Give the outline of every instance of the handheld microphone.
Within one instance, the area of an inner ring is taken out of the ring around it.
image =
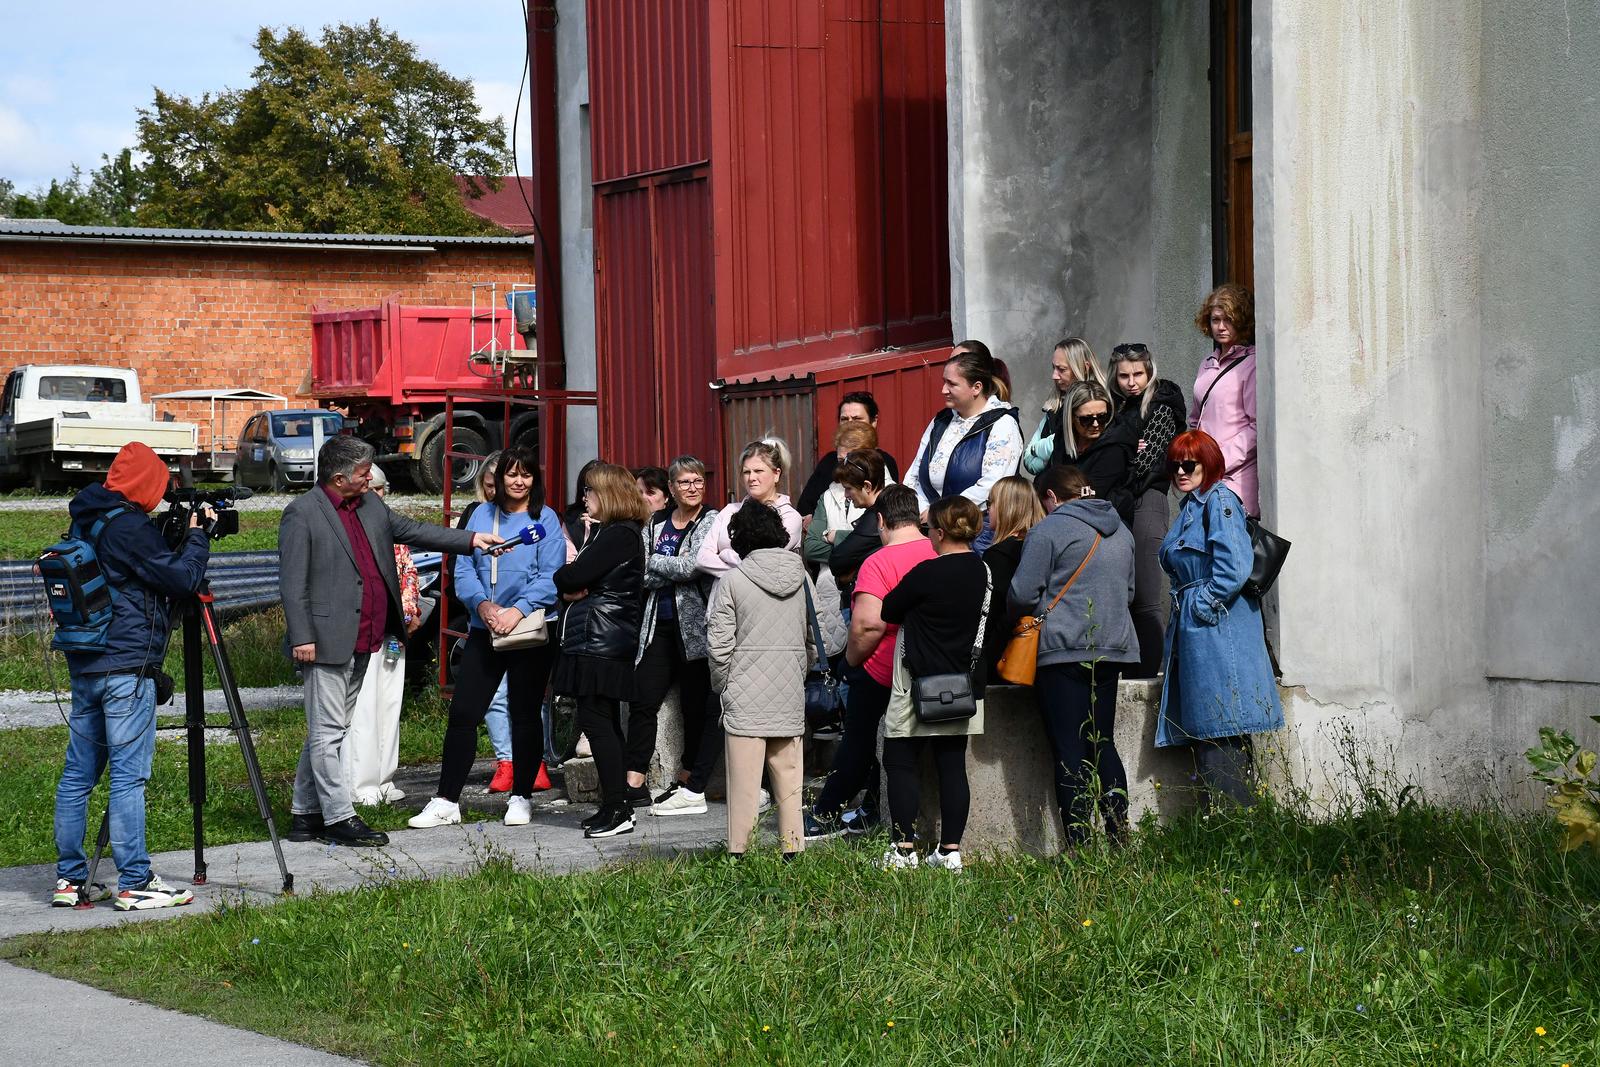
[[[491,550],[495,555],[501,555],[516,547],[535,544],[543,540],[547,534],[542,524],[537,523],[523,528],[517,533],[506,539],[504,543]]]

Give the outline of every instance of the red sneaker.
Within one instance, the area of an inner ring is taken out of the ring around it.
[[[548,775],[545,763],[541,761],[533,788],[535,792],[552,790],[554,787]]]
[[[505,793],[511,790],[513,782],[513,762],[508,760],[497,761],[495,772],[488,787],[488,793]]]

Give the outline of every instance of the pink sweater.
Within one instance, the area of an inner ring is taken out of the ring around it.
[[[1256,376],[1255,346],[1233,346],[1225,360],[1220,350],[1214,350],[1200,368],[1191,397],[1188,426],[1203,430],[1217,441],[1225,461],[1226,472],[1222,481],[1239,496],[1248,515],[1255,517],[1260,515],[1257,457]],[[1228,373],[1210,394],[1202,413],[1199,405],[1212,384],[1227,366],[1236,360],[1246,361]]]

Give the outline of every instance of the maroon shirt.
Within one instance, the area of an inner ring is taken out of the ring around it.
[[[362,497],[357,496],[345,501],[331,487],[323,486],[324,490],[333,504],[348,538],[362,583],[361,613],[354,652],[358,655],[376,652],[382,647],[389,611],[388,592],[365,531],[357,513]]]

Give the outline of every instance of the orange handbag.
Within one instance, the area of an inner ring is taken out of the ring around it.
[[[1026,615],[1022,617],[997,666],[997,674],[1005,681],[1016,685],[1033,686],[1036,676],[1039,639],[1045,620],[1082,573],[1099,546],[1101,537],[1097,534],[1086,556],[1040,616]]]

